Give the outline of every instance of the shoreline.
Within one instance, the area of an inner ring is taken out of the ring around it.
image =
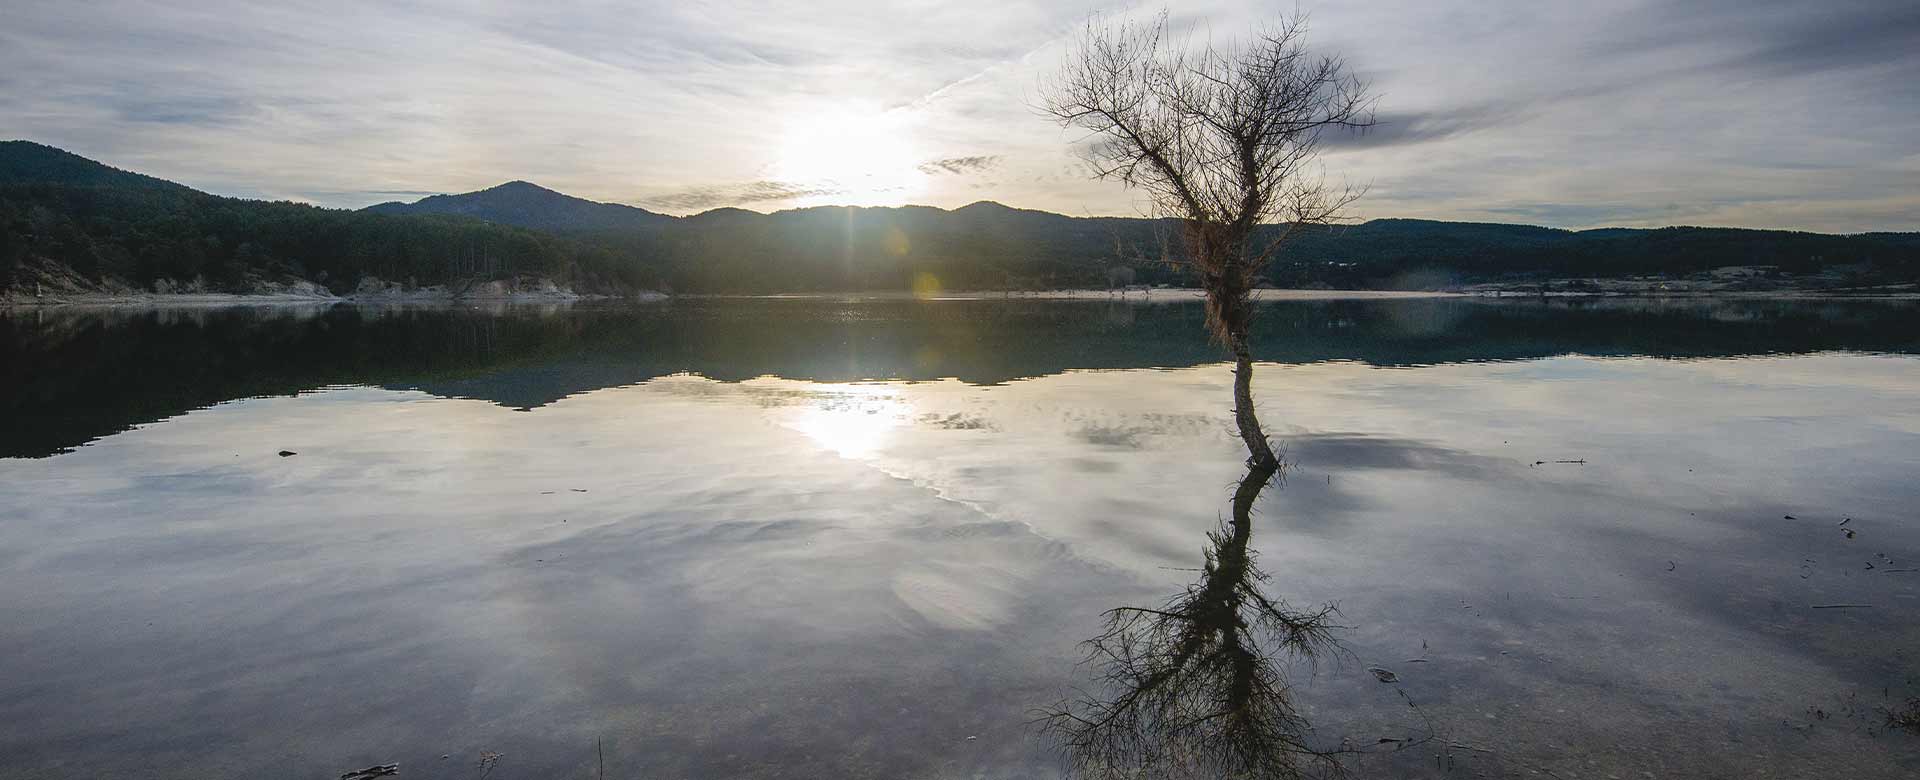
[[[1557,291],[1547,292],[1508,290],[1474,291],[1462,293],[1464,297],[1495,300],[1750,300],[1897,301],[1920,300],[1920,291],[1911,290],[1883,291],[1859,291],[1843,288],[1836,289],[1776,290],[1766,291],[1744,290],[1711,290],[1644,292],[1622,291]]]
[[[1129,290],[1071,289],[1030,291],[960,290],[926,294],[904,291],[871,291],[747,294],[687,294],[673,297],[693,299],[836,300],[919,300],[930,301],[1029,300],[1163,302],[1199,301],[1204,299],[1204,291],[1197,288],[1155,288],[1151,290],[1133,289]],[[1298,289],[1262,289],[1254,291],[1255,300],[1345,300],[1471,297],[1467,294],[1451,291],[1312,290]]]
[[[740,299],[886,301],[914,300],[937,301],[1028,300],[1037,301],[1105,301],[1139,303],[1174,303],[1204,300],[1204,292],[1194,288],[1157,288],[1150,291],[1137,290],[956,291],[925,295],[906,291],[671,295],[655,292],[626,296],[538,292],[475,296],[459,296],[443,294],[380,293],[340,296],[321,296],[292,293],[149,293],[131,294],[87,293],[41,296],[0,296],[0,310],[71,308],[185,308],[365,306],[420,304],[425,305],[489,304],[649,303],[679,298],[694,300]],[[1254,292],[1255,302],[1457,299],[1490,300],[1746,300],[1899,301],[1920,300],[1920,290],[1840,289],[1764,291],[1708,290],[1648,292],[1613,291],[1456,290],[1436,291],[1261,289]]]
[[[94,308],[217,308],[240,307],[316,307],[342,305],[374,306],[420,304],[424,305],[485,304],[555,304],[597,301],[651,302],[667,299],[665,294],[649,293],[632,296],[585,295],[568,293],[518,293],[502,295],[456,296],[441,294],[376,294],[337,296],[323,296],[277,293],[146,293],[129,295],[104,293],[82,293],[53,296],[0,297],[0,311],[11,309]]]

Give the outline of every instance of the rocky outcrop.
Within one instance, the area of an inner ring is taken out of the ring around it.
[[[500,299],[509,300],[574,300],[582,297],[572,290],[546,278],[520,277],[476,284],[462,291],[458,297],[463,299],[486,300]]]
[[[274,280],[252,277],[238,291],[217,289],[203,278],[156,280],[149,288],[141,288],[113,276],[90,280],[63,264],[36,258],[15,268],[12,287],[0,291],[0,306],[181,304],[314,303],[340,300],[324,287],[309,280],[294,278]]]
[[[482,281],[477,280],[454,286],[434,285],[417,287],[369,276],[362,278],[349,297],[355,301],[384,302],[472,300],[481,301],[571,301],[582,297],[571,289],[547,278],[537,277],[520,277]]]
[[[449,300],[453,298],[452,292],[442,285],[419,286],[388,281],[372,276],[366,276],[361,278],[356,287],[347,297],[353,300],[362,301],[396,302]]]
[[[14,305],[29,305],[39,303],[54,303],[84,297],[128,297],[138,295],[143,292],[117,278],[109,277],[98,280],[90,280],[62,263],[31,259],[15,268],[13,285],[0,296],[0,301]]]

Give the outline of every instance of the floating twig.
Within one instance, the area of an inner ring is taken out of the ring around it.
[[[1848,609],[1873,608],[1873,605],[1859,604],[1828,604],[1826,605],[1812,605],[1811,609]]]

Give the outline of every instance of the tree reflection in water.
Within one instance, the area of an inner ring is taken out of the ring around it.
[[[1256,551],[1250,547],[1252,506],[1279,469],[1255,463],[1234,492],[1231,519],[1209,535],[1202,577],[1160,608],[1120,607],[1107,611],[1105,630],[1085,643],[1096,687],[1043,713],[1038,723],[1057,740],[1079,776],[1095,778],[1150,777],[1293,778],[1340,772],[1339,749],[1317,749],[1308,743],[1309,726],[1290,697],[1285,668],[1296,662],[1310,663],[1337,648],[1332,636],[1334,607],[1299,612],[1261,590],[1268,576],[1255,565]]]

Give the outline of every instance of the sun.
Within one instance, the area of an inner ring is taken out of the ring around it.
[[[917,168],[922,160],[909,110],[886,110],[860,103],[826,104],[792,116],[784,123],[775,160],[768,170],[772,179],[801,189],[822,191],[800,199],[803,205],[834,204],[871,206],[902,205],[923,191],[927,175]]]

